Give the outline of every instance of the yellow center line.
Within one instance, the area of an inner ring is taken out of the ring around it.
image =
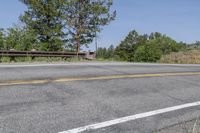
[[[137,78],[154,77],[158,77],[175,76],[185,76],[200,75],[200,72],[183,72],[179,73],[162,73],[142,74],[138,74],[122,75],[115,75],[105,76],[89,77],[82,77],[66,78],[62,78],[51,80],[18,80],[8,81],[0,82],[0,86],[5,86],[20,85],[37,84],[43,84],[52,82],[55,83],[64,82],[81,81],[85,81],[100,80],[111,79],[115,79],[132,78]]]

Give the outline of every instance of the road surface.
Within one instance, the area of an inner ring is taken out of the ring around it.
[[[100,133],[146,133],[159,131],[168,127],[192,120],[200,117],[200,65],[174,65],[119,63],[64,63],[62,64],[22,64],[0,65],[0,133],[65,133],[69,132]]]

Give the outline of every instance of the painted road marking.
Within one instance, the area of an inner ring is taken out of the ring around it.
[[[54,83],[64,82],[81,81],[85,81],[100,80],[111,79],[115,79],[132,78],[141,78],[154,77],[158,77],[175,76],[185,76],[200,75],[200,72],[184,72],[180,73],[164,73],[148,74],[140,74],[124,75],[117,75],[105,76],[89,77],[82,77],[68,78],[64,78],[49,80],[20,80],[8,81],[0,82],[0,86],[5,86],[20,85],[37,84],[41,84],[53,82]]]
[[[181,105],[170,107],[162,109],[152,111],[138,114],[129,116],[116,119],[112,120],[99,123],[94,124],[81,127],[65,131],[61,132],[58,133],[81,133],[79,132],[94,130],[103,128],[111,126],[118,124],[127,122],[143,118],[157,115],[165,113],[179,110],[192,107],[199,106],[200,106],[200,101],[197,102],[189,103]]]

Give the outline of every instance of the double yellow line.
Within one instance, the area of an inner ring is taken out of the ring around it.
[[[18,80],[8,81],[0,82],[0,86],[4,86],[21,85],[38,84],[42,84],[54,82],[53,83],[65,82],[80,81],[84,81],[101,80],[117,79],[130,78],[139,78],[154,77],[158,77],[175,76],[185,76],[200,75],[200,72],[181,72],[179,73],[156,73],[150,74],[138,74],[122,75],[117,75],[105,76],[89,77],[82,77],[68,78],[64,78],[49,80]]]

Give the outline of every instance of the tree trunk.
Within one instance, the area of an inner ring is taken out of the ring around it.
[[[77,39],[76,46],[76,56],[79,57],[80,47],[80,39]]]
[[[79,57],[80,47],[81,43],[80,45],[80,26],[77,30],[77,31],[76,35],[77,33],[76,38],[76,56]]]
[[[82,14],[81,13],[79,14],[78,23],[76,35],[76,54],[78,58],[79,56],[80,49],[81,43],[81,39],[82,25]],[[81,10],[83,2],[83,0],[78,1],[80,2],[80,10]]]

